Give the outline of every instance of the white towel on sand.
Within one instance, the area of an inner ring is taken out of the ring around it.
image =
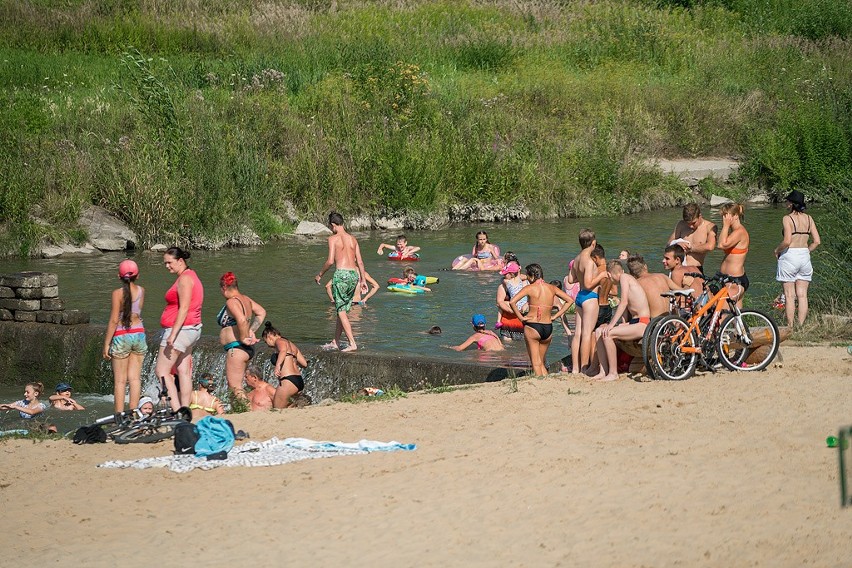
[[[191,455],[175,455],[127,461],[108,461],[97,466],[103,468],[130,468],[134,469],[165,468],[177,473],[183,473],[196,469],[208,470],[220,467],[258,467],[278,465],[305,459],[313,459],[346,455],[357,455],[380,451],[411,451],[417,447],[413,444],[403,444],[396,442],[380,442],[365,440],[354,443],[315,441],[302,438],[289,438],[282,440],[274,438],[263,442],[250,441],[231,449],[226,460],[209,460]]]

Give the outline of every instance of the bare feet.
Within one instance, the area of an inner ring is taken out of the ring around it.
[[[595,375],[590,377],[591,380],[603,380],[606,376],[602,369]]]
[[[595,379],[601,382],[609,382],[618,380],[619,376],[616,374],[614,375],[607,375],[600,378],[595,377]]]
[[[335,342],[337,341],[331,341],[331,342],[324,344],[321,348],[326,351],[332,350],[336,350],[339,348],[337,343]]]
[[[347,347],[340,349],[341,352],[351,352],[357,350],[357,345],[353,343],[347,346]]]

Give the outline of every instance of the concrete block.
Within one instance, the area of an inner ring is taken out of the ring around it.
[[[45,298],[41,300],[41,304],[40,308],[44,311],[60,311],[64,310],[65,306],[65,301],[60,298]]]
[[[53,298],[58,296],[58,286],[54,286],[50,287],[28,288],[19,288],[15,289],[15,295],[21,299],[30,299]]]
[[[40,323],[44,323],[59,324],[62,322],[62,313],[57,311],[39,311],[35,312],[36,316],[36,321]]]
[[[58,275],[54,273],[41,273],[41,287],[53,287],[58,286]]]
[[[19,273],[15,273],[0,275],[0,286],[5,286],[15,288],[34,288],[42,286],[41,279],[42,273],[36,272],[21,272]]]
[[[16,299],[0,299],[0,307],[14,311],[35,311],[41,309],[41,302],[38,300]],[[21,322],[25,320],[17,320]]]
[[[6,309],[0,309],[0,321],[10,321],[14,319],[14,315],[10,310]]]
[[[90,315],[86,312],[75,310],[69,310],[67,311],[61,312],[62,315],[60,324],[65,325],[72,325],[85,324],[89,323]]]
[[[32,311],[15,311],[14,314],[14,320],[20,322],[35,322],[37,318],[36,316],[36,312]]]
[[[13,289],[9,287],[3,286],[1,287],[0,288],[0,299],[7,298],[14,298],[15,294],[14,289]]]

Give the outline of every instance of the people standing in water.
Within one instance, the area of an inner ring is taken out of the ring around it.
[[[125,396],[129,386],[129,408],[136,408],[141,395],[141,374],[143,361],[148,349],[145,330],[141,317],[145,290],[136,283],[139,273],[138,264],[132,260],[127,259],[119,263],[118,276],[122,283],[122,287],[114,290],[111,295],[111,310],[107,326],[103,348],[103,358],[110,361],[114,379],[114,409],[116,413],[124,412],[125,404]]]
[[[337,321],[334,339],[323,347],[329,349],[339,349],[343,352],[355,351],[357,346],[348,316],[352,303],[356,287],[360,284],[362,294],[367,294],[368,290],[364,266],[359,245],[355,237],[345,231],[343,216],[336,212],[331,212],[328,218],[328,222],[333,234],[328,239],[329,252],[328,257],[321,270],[315,277],[315,281],[319,285],[323,275],[331,266],[335,266],[335,270],[332,280],[332,294],[334,298],[337,315]],[[349,344],[344,348],[340,349],[339,344],[341,333],[345,333]]]
[[[0,405],[0,410],[12,410],[17,411],[22,419],[30,419],[43,412],[47,409],[47,404],[38,400],[44,389],[42,382],[30,382],[25,385],[24,396],[22,400]]]
[[[284,337],[270,322],[265,322],[262,337],[266,344],[275,350],[272,360],[274,369],[273,373],[279,380],[279,385],[275,392],[273,400],[273,409],[287,408],[292,405],[292,398],[304,391],[304,382],[301,372],[308,364],[306,359],[296,344]]]
[[[529,283],[525,276],[521,276],[519,263],[514,260],[509,262],[500,272],[504,277],[496,292],[496,304],[498,308],[497,325],[500,335],[509,341],[521,338],[523,334],[523,323],[516,318],[508,302]],[[527,299],[519,303],[519,307],[522,313],[526,313],[527,307]]]
[[[776,280],[782,283],[785,300],[785,309],[787,325],[792,328],[797,315],[798,324],[804,323],[808,313],[808,288],[813,274],[810,253],[820,245],[820,236],[813,218],[804,212],[806,208],[804,195],[797,190],[791,192],[786,198],[786,205],[789,213],[782,218],[782,240],[774,251],[778,262]]]
[[[499,336],[492,331],[486,329],[487,322],[485,316],[481,314],[475,314],[472,318],[471,323],[474,329],[474,333],[464,342],[456,346],[449,347],[456,351],[463,351],[472,344],[476,343],[478,349],[485,351],[500,351],[505,349]]]
[[[494,270],[499,270],[503,268],[503,260],[501,256],[499,247],[491,243],[488,238],[487,232],[483,231],[476,232],[476,240],[471,253],[469,257],[460,257],[454,264],[452,270],[479,270],[483,271]]]
[[[699,272],[703,273],[703,267],[706,254],[716,248],[717,234],[717,228],[715,224],[703,218],[700,208],[697,203],[691,203],[684,206],[682,212],[682,220],[678,222],[669,239],[668,245],[679,244],[684,250],[686,254],[684,265],[694,268]]]
[[[548,283],[544,279],[544,274],[540,265],[534,263],[524,267],[530,285],[525,287],[510,301],[510,305],[516,317],[524,323],[524,337],[533,372],[537,376],[547,375],[546,360],[546,354],[552,339],[553,326],[552,321],[560,318],[570,306],[571,300],[563,291]],[[555,295],[565,302],[554,314],[552,310]],[[528,299],[528,311],[523,315],[518,306],[523,299]]]
[[[195,271],[189,268],[187,262],[191,254],[177,247],[171,247],[164,254],[164,264],[169,272],[177,275],[177,279],[165,294],[166,306],[163,311],[160,323],[164,330],[155,367],[155,374],[164,382],[173,410],[189,404],[192,388],[192,349],[201,337],[201,311],[204,294],[202,284]],[[175,369],[177,377],[171,372]]]
[[[571,266],[571,281],[579,283],[580,289],[575,298],[575,331],[572,341],[572,375],[587,371],[591,362],[592,344],[594,340],[594,328],[597,321],[599,306],[598,286],[609,276],[605,271],[598,271],[597,265],[592,257],[592,252],[597,243],[595,234],[591,229],[585,228],[579,232],[578,239],[582,250],[574,260]]]
[[[620,260],[611,260],[607,266],[608,272],[613,283],[617,283],[620,291],[620,301],[610,322],[595,330],[598,344],[597,353],[600,368],[600,372],[592,378],[602,381],[615,381],[618,377],[616,339],[627,341],[642,339],[645,330],[650,321],[650,310],[644,290],[633,276],[625,273]],[[625,315],[631,318],[625,323],[621,321]]]
[[[742,307],[742,299],[749,286],[749,280],[746,274],[744,266],[750,243],[750,235],[742,223],[744,216],[744,210],[741,204],[729,203],[722,206],[720,211],[723,219],[723,226],[719,236],[719,247],[725,254],[719,270],[721,274],[729,276],[730,282],[727,286],[730,296],[735,299],[738,307]]]
[[[226,354],[225,374],[229,388],[235,397],[244,398],[243,380],[248,363],[254,355],[254,345],[258,340],[255,334],[267,315],[265,309],[239,290],[236,276],[231,271],[220,276],[220,291],[227,301],[217,315],[217,323],[221,327],[220,342]]]

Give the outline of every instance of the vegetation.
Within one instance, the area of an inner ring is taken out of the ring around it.
[[[296,0],[282,1],[229,0],[152,2],[103,0],[0,0],[0,102],[5,110],[0,116],[0,249],[26,255],[39,240],[85,239],[76,224],[82,207],[98,203],[129,223],[147,245],[157,241],[192,245],[201,238],[227,239],[247,226],[265,239],[288,231],[287,211],[313,217],[333,208],[349,213],[394,210],[437,211],[456,203],[520,204],[540,215],[618,214],[679,203],[689,198],[682,185],[646,166],[643,158],[733,154],[745,159],[744,178],[780,196],[794,186],[823,199],[847,199],[852,174],[852,4],[830,0],[655,0],[581,2]]]

